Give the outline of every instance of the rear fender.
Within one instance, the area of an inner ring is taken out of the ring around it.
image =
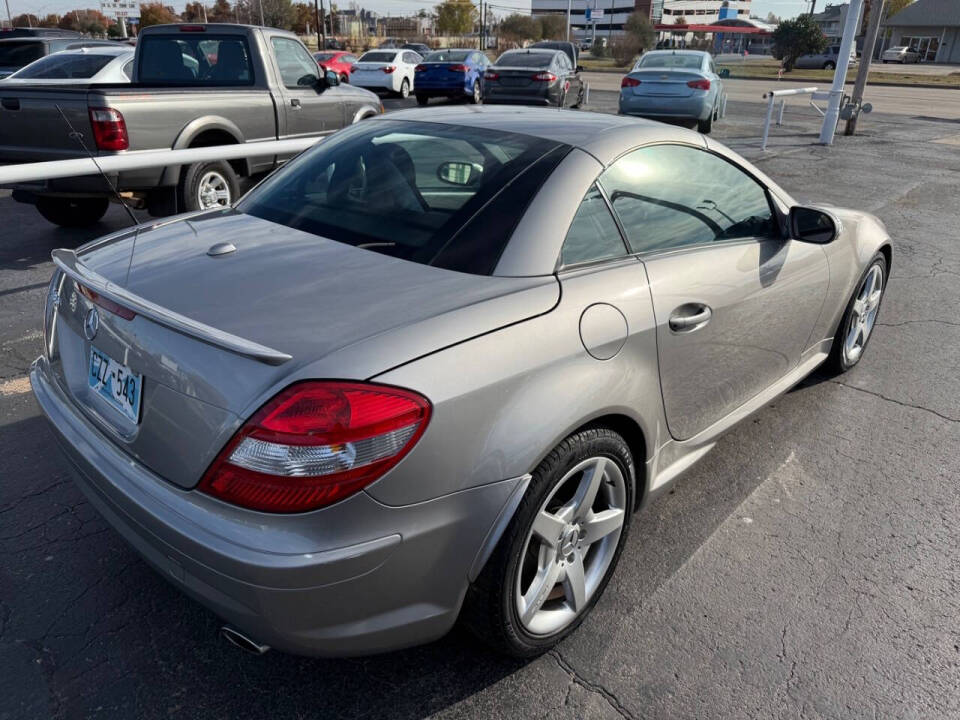
[[[231,136],[236,144],[242,144],[246,142],[244,135],[237,125],[230,120],[221,116],[208,115],[196,118],[184,126],[176,138],[171,149],[182,149],[191,147],[194,141],[207,131],[218,131]],[[174,186],[178,184],[182,166],[173,166],[164,169],[159,185],[164,186]],[[249,174],[249,165],[246,158],[238,161],[242,166],[241,174],[245,175]]]

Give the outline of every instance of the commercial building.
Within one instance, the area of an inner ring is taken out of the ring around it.
[[[723,18],[748,17],[751,9],[751,0],[573,0],[571,11],[571,23],[575,36],[581,37],[592,32],[595,26],[597,34],[603,36],[620,34],[628,17],[635,12],[642,12],[650,18],[652,23],[672,23],[682,16],[688,23],[709,24]],[[553,14],[567,15],[567,0],[532,0],[532,13],[535,17]],[[591,20],[587,21],[588,9]]]
[[[817,13],[812,16],[813,21],[818,25],[830,44],[836,44],[840,42],[842,38],[849,8],[849,4],[836,4],[832,5],[828,4],[822,12]]]
[[[884,48],[899,46],[907,46],[919,51],[923,62],[960,63],[960,0],[917,0],[884,22]]]

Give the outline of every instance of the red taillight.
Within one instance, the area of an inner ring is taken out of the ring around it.
[[[415,67],[415,72],[417,73],[426,72],[428,68],[424,65],[420,64]]]
[[[227,502],[260,511],[284,513],[301,512],[326,506],[352,495],[379,478],[398,463],[412,448],[425,430],[431,413],[429,400],[411,391],[377,384],[328,381],[307,381],[290,386],[264,405],[236,434],[221,452],[200,482],[200,490]]]
[[[450,65],[447,69],[452,72],[464,73],[468,71],[468,67],[463,64],[456,64]]]
[[[557,79],[557,76],[549,72],[538,72],[531,77],[535,81],[547,82],[552,83]]]
[[[388,66],[381,68],[382,72],[389,74],[393,73],[396,69],[396,67],[394,66]]]
[[[711,83],[709,79],[703,78],[704,79],[692,80],[687,82],[687,86],[699,90],[710,91]]]
[[[635,87],[641,85],[641,80],[627,76],[626,76],[621,80],[621,88]]]
[[[95,143],[98,150],[119,151],[128,149],[129,141],[124,118],[120,112],[112,108],[89,108],[89,115]]]
[[[496,80],[499,78],[499,74],[497,72],[488,70],[484,74],[485,79],[490,80]]]
[[[76,283],[76,287],[81,294],[89,300],[100,307],[126,320],[133,320],[136,316],[135,312],[105,297],[81,284]]]

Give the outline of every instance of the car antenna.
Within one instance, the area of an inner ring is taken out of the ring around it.
[[[96,167],[102,177],[111,190],[118,201],[124,208],[135,226],[141,224],[123,198],[114,184],[103,171],[96,159],[84,142],[82,133],[78,132],[74,127],[58,103],[55,107],[69,128],[70,130],[69,137],[76,140]]]

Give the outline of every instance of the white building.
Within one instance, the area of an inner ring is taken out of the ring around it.
[[[751,0],[572,0],[571,23],[575,36],[581,37],[592,32],[594,23],[598,35],[603,36],[620,34],[626,20],[634,11],[648,13],[653,23],[672,24],[677,17],[683,15],[690,24],[709,24],[719,19],[722,15],[748,18],[751,7]],[[554,14],[567,15],[567,0],[531,0],[533,17]],[[594,20],[593,24],[587,23],[586,14],[588,7]]]
[[[663,10],[663,17],[661,21],[664,24],[672,24],[680,15],[685,18],[688,24],[708,25],[724,17],[737,17],[748,18],[751,10],[751,0],[665,0]]]

